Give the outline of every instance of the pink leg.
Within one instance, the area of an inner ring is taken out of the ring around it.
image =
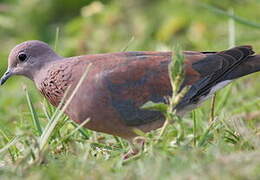
[[[129,141],[131,148],[127,153],[123,155],[123,159],[125,160],[130,158],[138,154],[142,151],[144,147],[145,139],[144,137],[139,136],[134,138],[130,141]]]

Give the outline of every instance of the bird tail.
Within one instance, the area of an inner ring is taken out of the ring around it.
[[[206,96],[209,94],[209,90],[203,90],[204,87],[209,85],[210,78],[215,77],[211,75],[209,75],[194,83],[191,88],[181,101],[175,108],[179,113],[180,114],[184,113],[188,109],[186,108],[191,109],[195,108],[194,104],[197,104],[197,100],[199,99],[207,93]],[[224,74],[218,83],[224,82],[228,80],[233,80],[253,73],[256,72],[260,71],[260,54],[256,55],[251,55],[244,57],[240,63],[228,73]],[[210,86],[209,87],[211,88],[217,85],[216,81]],[[189,106],[192,105],[193,103],[193,106]],[[199,92],[201,91],[202,93]]]
[[[250,56],[247,58],[247,62],[248,66],[251,66],[252,68],[250,73],[252,73],[260,71],[260,55],[258,54],[259,55]]]
[[[233,70],[233,72],[228,75],[227,78],[228,79],[234,79],[251,74],[252,73],[260,71],[260,56],[259,54],[257,55],[252,55],[247,57],[237,68]]]

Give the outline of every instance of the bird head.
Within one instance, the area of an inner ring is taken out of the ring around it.
[[[1,85],[5,83],[7,79],[14,75],[22,75],[27,77],[31,79],[33,79],[33,75],[42,67],[47,63],[55,59],[57,59],[60,57],[45,43],[40,41],[34,40],[30,41],[27,41],[20,44],[19,44],[12,49],[9,55],[8,62],[8,68],[7,70],[0,80]]]

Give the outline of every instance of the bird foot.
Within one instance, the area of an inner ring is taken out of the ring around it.
[[[123,160],[126,160],[139,154],[140,152],[140,150],[138,149],[132,149],[130,150],[126,153],[123,155]]]
[[[145,138],[143,137],[135,137],[130,144],[132,148],[126,153],[123,155],[123,159],[126,160],[137,155],[141,152],[143,151],[145,142]]]

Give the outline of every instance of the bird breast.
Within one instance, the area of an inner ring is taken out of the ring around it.
[[[43,78],[42,76],[42,81],[40,82],[39,89],[42,94],[47,98],[52,105],[57,106],[58,106],[62,99],[65,93],[65,92],[71,83],[72,79],[72,74],[71,69],[69,66],[65,66],[59,65],[60,66],[50,68],[45,74],[46,74]]]

